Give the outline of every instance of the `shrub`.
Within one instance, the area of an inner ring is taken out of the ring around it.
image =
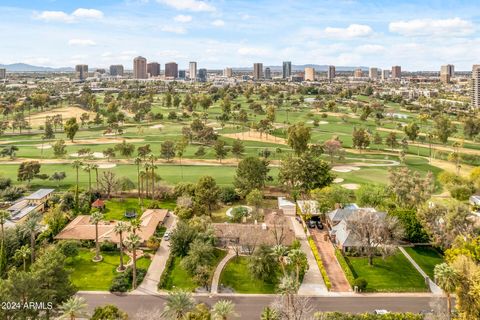
[[[151,236],[147,241],[147,247],[152,250],[156,250],[155,251],[159,248],[160,244],[160,243],[159,239],[155,236]]]
[[[331,287],[331,283],[329,279],[326,271],[318,251],[314,240],[310,237],[309,236],[308,241],[318,265],[320,271],[322,275],[324,281],[328,289],[332,288]]]
[[[464,201],[468,200],[471,195],[475,192],[475,190],[472,185],[468,184],[463,184],[465,185],[454,185],[448,186],[448,190],[450,191],[451,196],[455,199],[460,201]]]
[[[367,280],[361,277],[360,277],[354,280],[354,286],[356,286],[357,287],[359,291],[365,291],[365,288],[366,290],[368,284]]]
[[[61,252],[67,257],[74,257],[78,255],[79,249],[79,248],[81,244],[79,241],[73,240],[67,240],[65,241],[61,241],[57,244]]]
[[[113,279],[112,284],[109,290],[111,292],[125,292],[132,288],[133,275],[133,271],[131,267],[129,267],[122,273],[120,273]],[[143,280],[146,274],[146,270],[141,268],[137,268],[136,279],[136,285],[138,286]]]
[[[230,217],[230,221],[235,222],[241,222],[243,218],[244,217],[248,215],[248,209],[240,206],[241,207],[237,207],[233,208],[231,212],[232,216]]]
[[[336,249],[335,248],[335,253],[337,260],[339,263],[344,272],[345,275],[351,287],[355,280],[355,278],[352,272],[341,251],[342,250]]]
[[[165,288],[166,285],[169,278],[169,276],[171,269],[173,265],[174,260],[174,256],[171,254],[170,254],[166,262],[166,263],[164,271],[161,276],[158,285],[158,289],[162,289]]]
[[[238,195],[233,187],[228,186],[226,187],[221,188],[220,195],[220,201],[222,201],[224,203],[231,203],[238,200],[239,199],[239,195]]]
[[[114,243],[109,241],[105,241],[100,244],[100,250],[103,251],[108,252],[112,252],[117,250],[117,245]]]

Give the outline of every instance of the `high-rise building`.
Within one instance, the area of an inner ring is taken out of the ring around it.
[[[471,107],[476,109],[480,108],[480,65],[473,65],[472,72],[472,88],[471,95],[472,103],[471,101],[472,106]]]
[[[449,65],[445,65],[441,66],[440,77],[441,81],[445,83],[449,83],[454,76],[454,65],[448,64]]]
[[[134,79],[146,79],[148,78],[147,69],[147,59],[143,57],[139,56],[133,59],[133,73]]]
[[[189,62],[189,79],[195,81],[197,77],[197,62]]]
[[[388,80],[389,76],[389,70],[387,69],[383,69],[381,75],[382,73],[382,80],[384,81]]]
[[[228,78],[233,77],[233,72],[232,68],[227,68],[229,67],[225,68],[223,72],[223,76],[228,77]]]
[[[174,79],[178,77],[178,64],[174,62],[170,62],[165,64],[165,78],[172,78]]]
[[[253,76],[254,80],[259,80],[263,78],[263,64],[261,63],[254,63],[253,70]]]
[[[147,64],[147,72],[150,77],[157,77],[160,75],[161,67],[159,63],[155,62],[152,62]]]
[[[289,78],[292,74],[292,66],[291,61],[284,61],[283,64],[282,74],[282,78],[285,79]]]
[[[106,72],[107,71],[103,68],[99,68],[95,70],[96,73],[101,74],[105,74]]]
[[[88,76],[88,65],[76,65],[75,69],[76,73],[76,78],[81,81],[84,81]]]
[[[110,69],[110,75],[113,76],[123,76],[124,73],[124,69],[123,65],[111,65],[109,69]]]
[[[179,70],[178,73],[178,78],[184,80],[186,79],[186,71],[184,70]]]
[[[363,76],[363,72],[361,68],[357,68],[356,70],[355,68],[354,74],[354,78],[362,78]]]
[[[401,66],[392,66],[391,77],[393,79],[400,79],[401,77]]]
[[[327,75],[327,79],[331,81],[335,78],[335,72],[336,74],[335,66],[330,65],[328,68]]]
[[[271,69],[268,67],[266,67],[265,70],[265,79],[272,79],[271,73]]]
[[[315,81],[315,69],[311,67],[306,67],[304,71],[305,73],[304,80],[307,81]]]
[[[206,82],[207,80],[207,69],[203,68],[202,68],[198,70],[198,78],[200,82]]]
[[[369,68],[369,78],[372,80],[377,80],[378,78],[378,69],[374,67],[370,67],[372,68]]]
[[[0,79],[6,79],[6,69],[4,68],[0,68]]]

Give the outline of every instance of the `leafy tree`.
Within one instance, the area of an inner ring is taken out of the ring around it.
[[[453,123],[451,121],[446,115],[439,115],[441,116],[437,116],[434,120],[434,133],[437,138],[444,144],[446,144],[448,140],[449,137],[453,134],[457,132],[456,125]]]
[[[247,204],[253,206],[254,208],[254,212],[257,213],[260,206],[262,205],[264,196],[262,192],[261,191],[257,189],[252,189],[254,190],[250,191],[246,197]]]
[[[128,318],[128,314],[119,309],[117,306],[108,304],[107,305],[96,307],[92,316],[89,320],[127,320]]]
[[[214,145],[213,148],[215,152],[217,160],[221,161],[220,162],[225,158],[228,153],[228,150],[226,142],[222,140],[217,140]]]
[[[65,141],[61,139],[60,139],[52,146],[55,157],[61,157],[65,155],[66,153],[66,148]]]
[[[256,157],[247,157],[239,162],[234,180],[234,184],[238,191],[241,196],[246,196],[251,190],[256,189],[263,189],[268,178],[269,167],[268,169],[269,162],[264,159],[260,159]]]
[[[424,178],[416,171],[412,171],[406,167],[402,167],[397,169],[393,169],[389,171],[389,187],[392,191],[399,205],[406,207],[413,207],[418,205],[429,199],[433,191],[434,181],[433,175],[430,171]]]
[[[170,241],[172,254],[175,256],[183,257],[187,255],[189,248],[190,244],[193,242],[197,235],[197,231],[191,227],[184,221],[179,221],[176,227],[172,232]]]
[[[57,182],[57,187],[59,187],[59,183],[66,178],[66,173],[64,172],[54,172],[50,177],[49,179]]]
[[[370,142],[370,140],[369,133],[363,128],[359,128],[361,129],[354,129],[352,139],[353,148],[354,147],[360,150],[360,151],[365,149],[369,146]]]
[[[287,140],[288,144],[294,151],[298,156],[308,150],[308,144],[311,138],[311,130],[309,127],[305,127],[303,123],[298,123],[291,126],[287,129]]]
[[[9,156],[12,161],[14,159],[16,155],[16,151],[20,150],[15,146],[14,145],[10,145],[10,146],[3,147],[3,148],[0,153],[1,156],[4,157]]]
[[[203,176],[198,180],[195,190],[195,199],[196,203],[202,207],[206,208],[209,214],[211,215],[212,209],[217,205],[219,198],[220,190],[216,183],[215,179],[210,176]]]
[[[330,162],[333,163],[335,157],[341,155],[342,150],[342,146],[341,142],[337,139],[331,139],[324,142],[323,147],[324,152],[329,155],[330,159]]]
[[[161,145],[160,155],[161,157],[169,162],[173,158],[175,157],[175,145],[173,141],[167,140],[168,141],[164,141]]]
[[[100,178],[99,181],[100,190],[106,194],[107,198],[110,198],[112,193],[117,191],[120,187],[120,182],[116,175],[113,172],[109,171],[105,171]]]
[[[28,181],[28,183],[38,174],[39,174],[41,166],[39,162],[37,161],[26,161],[21,163],[18,169],[17,178],[18,181]]]
[[[122,156],[127,157],[131,157],[135,149],[135,147],[133,144],[125,142],[127,141],[123,139],[122,143],[115,145],[115,150],[117,150]]]
[[[237,159],[237,160],[243,156],[245,149],[242,141],[238,139],[236,139],[232,144],[231,152]]]
[[[51,121],[46,121],[45,124],[44,131],[44,135],[43,133],[42,139],[49,140],[54,139],[55,137],[54,131],[53,128]]]
[[[470,139],[471,139],[476,136],[480,133],[480,119],[472,117],[466,117],[464,124],[464,135]]]
[[[404,127],[404,131],[408,138],[413,142],[417,139],[420,131],[420,127],[414,122],[411,122]]]
[[[209,266],[215,257],[214,252],[214,248],[212,244],[201,239],[197,238],[190,244],[188,254],[182,259],[181,263],[182,267],[186,270],[192,275],[194,274],[198,266]]]
[[[334,209],[336,205],[340,205],[342,207],[347,204],[351,202],[353,194],[352,190],[347,190],[342,187],[338,185],[332,185],[321,188],[318,188],[311,191],[311,197],[318,202],[318,209],[323,213],[327,212]]]
[[[430,240],[422,225],[417,217],[416,210],[412,209],[397,209],[389,211],[389,215],[397,218],[402,226],[404,231],[404,238],[408,241],[415,243],[424,243]]]
[[[397,137],[395,132],[389,132],[385,140],[386,145],[390,147],[392,150],[398,146],[398,144]]]
[[[64,126],[64,130],[66,134],[67,138],[68,138],[73,142],[75,136],[78,130],[79,130],[79,126],[75,117],[71,117],[73,118],[68,119],[65,124]]]
[[[271,248],[265,245],[261,245],[261,246],[257,248],[251,257],[250,257],[248,266],[251,274],[256,278],[264,281],[271,282],[276,278],[276,274],[278,266],[277,261],[272,253]]]
[[[362,207],[372,207],[376,208],[384,206],[391,196],[389,190],[382,185],[372,184],[362,184],[359,189],[355,190],[356,203]]]

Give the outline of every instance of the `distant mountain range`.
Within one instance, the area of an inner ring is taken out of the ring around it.
[[[13,63],[15,64],[11,64],[3,65],[5,64],[0,64],[0,68],[4,68],[9,72],[69,72],[74,71],[74,68],[68,67],[64,67],[56,68],[40,66],[36,66],[23,63]]]

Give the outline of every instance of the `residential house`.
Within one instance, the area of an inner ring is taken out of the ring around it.
[[[12,226],[16,223],[26,220],[28,215],[30,214],[43,212],[46,208],[46,203],[53,193],[55,189],[40,189],[35,192],[18,200],[12,205],[6,209],[10,214],[10,221],[13,223],[8,225]]]

